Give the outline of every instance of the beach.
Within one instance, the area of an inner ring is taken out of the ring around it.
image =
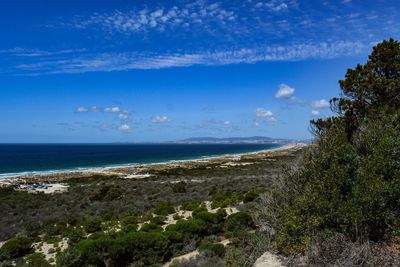
[[[126,166],[106,167],[72,171],[58,171],[46,172],[35,174],[23,174],[11,177],[5,177],[0,180],[0,185],[8,185],[18,183],[26,184],[39,183],[50,183],[65,182],[72,178],[82,178],[96,176],[112,177],[117,177],[125,179],[141,179],[150,177],[158,173],[170,170],[175,168],[190,169],[217,165],[221,168],[225,168],[237,166],[251,165],[258,160],[262,160],[293,152],[308,145],[304,143],[291,143],[276,148],[247,153],[243,153],[210,157],[204,157],[199,159],[183,160],[178,160],[161,163],[155,163]]]

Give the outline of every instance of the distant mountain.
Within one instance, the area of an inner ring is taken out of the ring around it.
[[[281,139],[259,136],[255,136],[251,137],[232,137],[226,138],[204,137],[195,137],[177,141],[174,143],[185,144],[283,144],[297,142],[297,140],[285,139]]]

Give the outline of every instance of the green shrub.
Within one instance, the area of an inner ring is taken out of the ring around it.
[[[162,232],[163,230],[163,229],[160,225],[152,223],[147,223],[143,224],[140,230],[140,231],[147,232]]]
[[[166,203],[162,203],[155,207],[154,212],[155,214],[160,215],[166,216],[170,214],[175,213],[175,209],[173,205]]]
[[[222,193],[217,193],[212,196],[212,202],[211,206],[213,209],[218,208],[225,208],[225,207],[237,205],[241,200],[243,196],[242,195],[241,193],[231,192],[224,192]]]
[[[226,218],[225,225],[224,227],[226,232],[233,232],[249,228],[254,228],[254,222],[250,214],[246,212],[237,212],[239,213],[232,214]]]
[[[90,239],[79,242],[77,246],[68,249],[57,257],[57,265],[65,267],[86,266],[127,266],[133,263],[140,263],[140,266],[149,266],[153,264],[164,262],[168,259],[169,251],[169,241],[163,234],[159,233],[137,232],[131,232],[126,234],[120,235],[114,238],[106,236],[98,239]]]
[[[205,252],[211,254],[211,256],[213,255],[223,258],[225,254],[225,248],[223,244],[217,243],[213,243],[209,241],[203,241],[199,247],[198,248],[199,251],[203,253]]]
[[[180,182],[172,184],[171,186],[174,193],[186,193],[187,189],[187,183],[183,181],[180,181]]]
[[[166,220],[167,222],[167,218],[168,217],[159,215],[154,217],[150,220],[151,223],[160,225],[164,225],[165,223]]]
[[[194,216],[199,213],[202,212],[206,212],[208,211],[206,206],[203,204],[201,205],[192,212],[192,216]]]
[[[22,266],[37,267],[51,267],[52,265],[46,260],[44,255],[41,253],[34,253],[29,255],[26,257],[25,264]]]
[[[275,247],[282,252],[289,254],[303,251],[319,232],[336,232],[342,234],[351,241],[362,240],[382,241],[392,238],[397,238],[400,228],[400,201],[400,97],[400,63],[400,42],[391,39],[375,46],[366,64],[348,70],[345,79],[339,82],[342,90],[342,97],[331,99],[332,110],[337,112],[337,116],[313,121],[312,126],[315,136],[315,141],[303,158],[297,171],[280,178],[265,195],[259,217],[263,224],[277,231]]]
[[[193,200],[183,203],[181,208],[182,210],[193,211],[197,209],[201,204],[201,202],[197,200]]]
[[[206,223],[202,220],[191,218],[187,220],[178,220],[176,224],[174,224],[167,226],[166,230],[169,231],[175,231],[186,234],[201,235],[206,235],[208,231],[208,227]]]
[[[253,202],[259,198],[260,193],[256,191],[251,191],[247,192],[244,196],[243,201],[244,203]]]
[[[25,255],[31,253],[33,249],[32,246],[32,241],[30,238],[24,237],[16,237],[11,239],[4,243],[2,247],[0,249],[0,260],[6,260],[13,259],[24,256]]]
[[[83,225],[84,228],[87,233],[92,233],[103,230],[102,229],[102,219],[99,217],[94,217],[86,220]]]
[[[69,245],[73,245],[79,242],[85,238],[85,234],[83,230],[80,228],[75,228],[71,230],[70,230],[67,236],[68,237],[68,241]]]

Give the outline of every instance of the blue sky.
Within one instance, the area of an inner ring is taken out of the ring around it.
[[[400,38],[400,2],[385,0],[358,0],[330,1],[318,0],[211,1],[205,0],[170,1],[129,1],[125,0],[103,1],[26,1],[16,0],[0,2],[0,142],[123,142],[166,141],[198,136],[213,136],[217,137],[258,135],[288,138],[311,138],[308,128],[310,119],[331,115],[326,101],[339,94],[338,80],[344,77],[346,69],[365,62],[373,44],[390,37]]]

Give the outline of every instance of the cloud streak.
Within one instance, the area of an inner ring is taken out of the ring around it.
[[[76,57],[67,57],[60,59],[58,58],[53,60],[45,58],[37,61],[28,62],[14,66],[12,71],[19,74],[32,75],[48,74],[71,73],[104,72],[134,70],[144,70],[159,69],[179,67],[188,67],[197,65],[208,66],[217,66],[235,64],[251,64],[261,62],[292,61],[297,61],[311,59],[328,59],[359,54],[364,50],[367,46],[360,42],[339,41],[337,42],[305,43],[301,44],[268,46],[249,49],[243,49],[227,51],[219,51],[215,52],[205,51],[194,53],[157,54],[153,53],[108,53],[77,55]]]

